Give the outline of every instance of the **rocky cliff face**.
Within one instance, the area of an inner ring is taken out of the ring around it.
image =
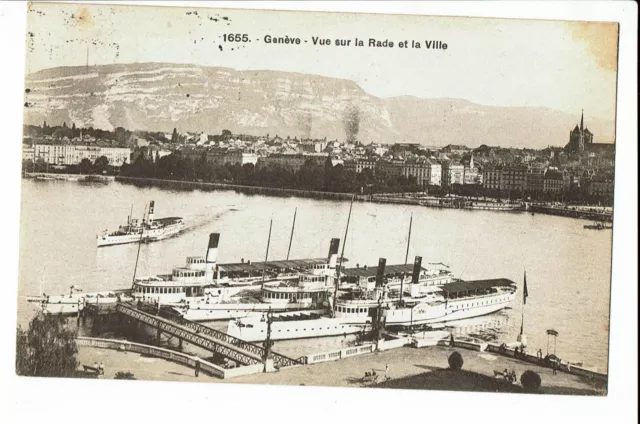
[[[423,99],[407,96],[383,99],[370,95],[352,81],[317,76],[275,71],[238,71],[231,69],[160,63],[53,68],[32,74],[26,77],[25,123],[39,125],[45,120],[51,125],[63,123],[107,129],[120,126],[130,129],[170,131],[176,126],[180,132],[195,131],[216,134],[225,128],[237,133],[340,139],[354,138],[364,142],[418,142],[428,145],[465,144],[472,147],[482,144],[540,148],[549,145],[564,145],[579,117],[544,108],[509,108],[484,106],[457,99]],[[590,119],[587,124],[598,140],[613,139],[614,123]]]

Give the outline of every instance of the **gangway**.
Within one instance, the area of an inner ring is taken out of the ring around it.
[[[239,339],[225,333],[185,319],[176,315],[162,317],[150,312],[151,308],[139,307],[129,303],[117,303],[116,311],[127,316],[173,336],[204,349],[221,355],[244,365],[251,365],[261,363],[265,360],[265,350],[262,346]],[[273,361],[275,367],[280,368],[302,364],[302,362],[271,351],[269,356]]]

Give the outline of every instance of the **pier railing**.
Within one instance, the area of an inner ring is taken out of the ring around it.
[[[203,334],[221,342],[234,346],[244,351],[249,352],[263,359],[266,351],[263,346],[242,340],[238,338],[225,333],[203,325],[186,319],[176,313],[172,313],[164,309],[159,309],[148,305],[140,304],[138,308],[150,314],[154,315],[159,313],[161,317],[168,319],[184,327],[191,329],[197,334]],[[301,361],[271,351],[270,358],[274,360],[274,365],[278,368],[300,365]],[[133,305],[128,306],[133,308]]]
[[[305,357],[305,363],[310,364],[337,360],[342,359],[348,357],[371,353],[375,351],[375,344],[368,344],[341,349],[328,352],[320,353],[309,355]]]
[[[200,361],[200,369],[205,373],[221,378],[225,378],[228,370],[202,359],[175,351],[154,346],[137,343],[124,340],[78,337],[76,340],[77,345],[83,346],[103,348],[117,350],[125,352],[129,351],[161,358],[185,365],[191,368],[196,368],[196,363]]]

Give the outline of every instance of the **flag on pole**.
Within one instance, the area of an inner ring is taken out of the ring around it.
[[[526,300],[528,296],[527,282],[526,279],[526,270],[524,273],[524,279],[523,298],[523,305],[526,304]]]

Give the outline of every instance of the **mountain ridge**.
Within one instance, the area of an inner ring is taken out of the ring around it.
[[[236,133],[259,135],[263,134],[308,138],[346,139],[381,143],[415,142],[427,145],[463,144],[473,148],[483,144],[511,147],[543,148],[549,145],[562,146],[568,142],[570,132],[579,120],[579,116],[543,107],[509,107],[480,105],[465,99],[447,98],[425,98],[409,95],[381,98],[368,93],[354,81],[317,75],[268,70],[237,70],[226,67],[209,67],[187,64],[155,62],[143,63],[64,67],[40,70],[26,76],[25,113],[24,124],[39,125],[45,120],[50,124],[64,123],[108,129],[120,126],[133,130],[171,131],[175,127],[181,132],[189,131],[216,134],[226,129]],[[587,125],[599,141],[614,138],[614,121],[586,118]]]

